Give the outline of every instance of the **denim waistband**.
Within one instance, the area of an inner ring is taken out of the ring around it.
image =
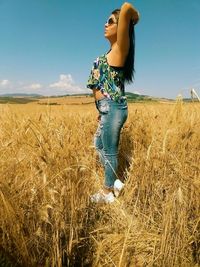
[[[96,104],[98,104],[103,100],[108,100],[108,98],[104,97],[103,98],[96,100],[95,101]]]
[[[126,96],[123,96],[119,97],[120,98],[116,101],[115,101],[106,97],[104,97],[98,100],[95,100],[95,103],[98,105],[102,100],[106,100],[112,103],[125,103],[127,101],[127,97]]]
[[[119,98],[117,102],[119,103],[122,103],[127,102],[127,97],[126,96],[122,96],[120,97]]]

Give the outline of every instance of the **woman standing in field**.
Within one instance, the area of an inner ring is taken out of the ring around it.
[[[104,187],[91,197],[92,202],[101,202],[110,203],[115,200],[114,189],[117,188],[117,184],[122,184],[118,178],[117,180],[118,156],[118,148],[120,136],[120,131],[126,120],[128,115],[127,102],[125,95],[125,82],[129,83],[133,81],[134,69],[134,56],[135,44],[134,27],[139,19],[139,14],[135,8],[129,3],[125,2],[121,7],[121,9],[116,9],[112,12],[105,25],[105,30],[104,35],[110,43],[110,50],[95,60],[88,80],[87,87],[93,90],[96,107],[99,112],[99,124],[94,139],[94,144],[99,154],[100,160],[104,167],[105,175]]]

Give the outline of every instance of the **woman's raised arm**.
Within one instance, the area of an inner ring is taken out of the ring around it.
[[[117,42],[118,48],[122,56],[126,57],[126,56],[128,53],[130,44],[129,35],[129,26],[131,21],[134,25],[135,24],[138,22],[139,18],[139,13],[133,6],[133,5],[127,2],[125,2],[121,7],[121,9],[118,22],[117,37]]]

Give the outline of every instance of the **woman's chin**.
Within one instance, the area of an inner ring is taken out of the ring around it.
[[[104,32],[104,36],[107,40],[108,38],[108,36],[106,32]]]

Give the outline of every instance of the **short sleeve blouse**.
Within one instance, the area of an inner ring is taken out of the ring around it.
[[[124,84],[124,68],[118,67],[113,67],[108,64],[106,54],[103,54],[103,55],[99,57],[94,61],[93,65],[87,84],[87,88],[92,89],[97,89],[101,90],[102,94],[106,97],[115,101],[118,101],[120,97],[125,95]]]

